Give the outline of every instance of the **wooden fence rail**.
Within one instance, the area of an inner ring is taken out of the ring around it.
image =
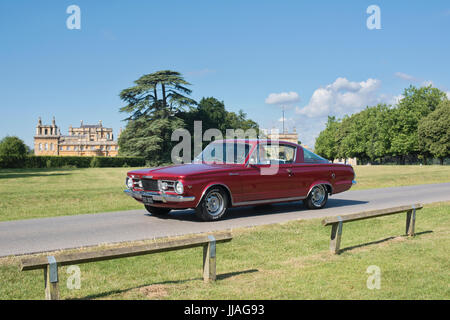
[[[416,210],[420,210],[424,207],[420,204],[414,204],[412,205],[402,206],[363,212],[333,217],[328,217],[322,220],[322,224],[325,226],[331,225],[330,251],[336,254],[339,253],[343,227],[343,223],[378,217],[405,212],[406,212],[406,234],[409,236],[414,236]]]
[[[53,256],[44,256],[25,258],[21,259],[20,270],[22,271],[44,269],[45,291],[45,295],[46,299],[51,300],[59,299],[58,274],[58,267],[66,265],[70,265],[116,259],[156,253],[198,247],[203,246],[203,278],[205,282],[210,281],[215,281],[216,277],[216,243],[222,243],[232,241],[232,236],[230,232],[211,235],[197,235],[186,238],[173,240],[165,242],[138,245],[134,244],[122,246],[118,248],[113,248],[87,252],[64,253]]]

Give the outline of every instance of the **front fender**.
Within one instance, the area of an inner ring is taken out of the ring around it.
[[[230,206],[234,205],[233,204],[233,195],[230,189],[224,182],[216,181],[214,182],[210,182],[205,186],[202,189],[197,201],[196,206],[197,207],[200,203],[208,189],[209,189],[214,186],[220,186],[226,189],[229,195],[230,201],[231,201]]]

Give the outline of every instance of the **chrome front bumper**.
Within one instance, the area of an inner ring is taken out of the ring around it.
[[[165,203],[168,202],[188,202],[193,201],[195,200],[195,196],[187,196],[177,195],[167,194],[163,192],[161,193],[157,192],[139,191],[134,191],[129,189],[125,189],[124,192],[128,195],[132,197],[137,199],[142,200],[142,196],[145,196],[152,197],[154,201],[161,201]]]

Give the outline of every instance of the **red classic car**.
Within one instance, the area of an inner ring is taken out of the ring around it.
[[[334,164],[297,144],[283,141],[257,140],[219,140],[211,143],[196,157],[192,163],[131,171],[127,173],[126,182],[127,188],[124,192],[143,204],[152,215],[163,215],[174,209],[196,208],[196,214],[203,220],[208,221],[220,219],[229,207],[245,206],[302,200],[308,208],[317,209],[324,207],[329,195],[346,191],[355,183],[355,176],[352,166],[343,164]]]

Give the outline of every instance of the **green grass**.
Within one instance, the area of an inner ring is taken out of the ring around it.
[[[65,285],[67,280],[66,267],[60,269],[61,298],[66,299],[450,299],[450,214],[450,202],[427,206],[417,212],[416,227],[417,236],[410,238],[403,236],[405,227],[405,213],[344,224],[341,248],[345,249],[339,256],[328,252],[330,227],[323,227],[319,220],[293,221],[288,223],[235,230],[233,242],[217,245],[217,282],[204,284],[201,277],[202,267],[202,249],[198,248],[80,265],[81,273],[81,290],[68,290]],[[18,272],[18,258],[0,258],[0,299],[43,299],[44,293],[42,270]],[[365,270],[373,264],[381,269],[381,288],[371,290],[366,287],[368,275]]]
[[[354,168],[356,175],[357,184],[351,188],[354,190],[368,189],[411,185],[439,183],[450,182],[450,166],[446,166],[432,165],[428,166],[410,165],[401,166],[395,165],[384,165],[380,166],[355,166]]]
[[[0,170],[0,221],[22,219],[104,212],[137,209],[142,209],[141,205],[123,193],[126,174],[132,168],[88,168],[86,169],[34,169],[12,170]]]
[[[132,168],[87,168],[85,169],[22,169],[0,170],[0,221],[92,213],[138,209],[142,209],[141,205],[123,193],[125,174]],[[353,190],[431,183],[450,182],[450,166],[355,166],[358,184],[352,187]]]

